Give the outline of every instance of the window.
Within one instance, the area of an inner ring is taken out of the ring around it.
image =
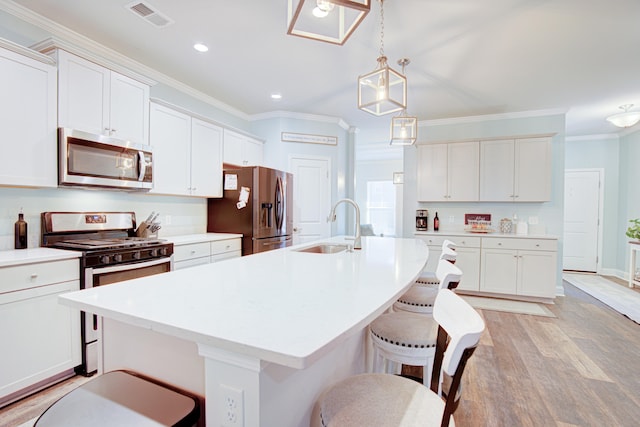
[[[396,212],[395,206],[396,202],[396,187],[391,180],[387,181],[367,181],[367,199],[365,217],[364,223],[372,224],[375,235],[395,236]]]

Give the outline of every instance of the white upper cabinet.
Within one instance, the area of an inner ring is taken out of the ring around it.
[[[192,117],[191,138],[191,194],[195,196],[210,197],[222,197],[222,173],[223,151],[223,131],[221,127],[212,124]]]
[[[59,126],[72,128],[96,134],[111,136],[141,144],[149,144],[149,87],[150,86],[59,49],[56,52],[58,62],[59,80],[58,120]]]
[[[194,118],[187,114],[159,104],[151,103],[151,111],[150,142],[153,148],[154,158],[154,187],[151,193],[207,197],[222,197],[222,128],[211,123]]]
[[[478,141],[453,143],[421,145],[417,147],[418,165],[418,201],[478,201],[479,149]]]
[[[225,129],[224,132],[224,163],[227,163],[240,166],[258,166],[263,164],[263,143],[260,141],[239,133]]]
[[[190,195],[190,150],[191,128],[191,118],[185,114],[155,103],[151,103],[150,112],[150,143],[153,149],[153,186],[152,193],[179,195]]]
[[[0,154],[4,160],[0,172],[0,185],[46,187],[57,187],[57,162],[56,99],[57,91],[55,66],[44,56],[39,60],[20,54],[13,50],[5,49],[0,45],[0,104],[0,124],[3,140],[0,144]]]
[[[480,201],[489,201],[541,202],[550,200],[551,194],[551,139],[547,137],[487,141],[480,141]]]

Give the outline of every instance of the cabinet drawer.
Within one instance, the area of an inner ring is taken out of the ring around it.
[[[480,248],[482,239],[480,237],[468,236],[452,236],[448,239],[456,243],[457,247],[464,248],[462,247],[476,248]]]
[[[58,261],[19,265],[10,267],[0,268],[0,293],[10,292],[19,290],[26,289],[75,280],[79,279],[79,259],[70,259]]]
[[[502,249],[525,250],[532,250],[555,251],[557,250],[557,240],[543,239],[531,239],[509,238],[484,238],[482,245],[483,249]]]
[[[211,242],[211,253],[212,255],[229,252],[237,251],[241,251],[241,239],[233,239],[214,241]]]
[[[174,262],[177,262],[192,259],[203,257],[210,257],[210,246],[209,242],[204,242],[202,243],[197,243],[184,245],[174,246]]]

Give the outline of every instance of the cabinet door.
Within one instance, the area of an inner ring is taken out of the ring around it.
[[[110,71],[96,64],[58,49],[59,96],[58,105],[58,121],[60,126],[72,128],[95,134],[109,134],[108,130],[110,126],[108,121],[109,113]]]
[[[476,248],[467,248],[457,247],[456,250],[457,253],[455,265],[464,273],[458,287],[461,290],[480,291],[480,249]]]
[[[417,195],[419,201],[447,201],[447,169],[447,144],[430,144],[417,146]]]
[[[515,145],[515,172],[514,189],[515,201],[524,202],[538,202],[549,201],[551,197],[551,138],[529,138],[527,139],[517,139]]]
[[[465,142],[463,143],[452,143],[448,144],[448,151],[447,160],[448,169],[447,176],[448,188],[447,199],[450,201],[478,201],[479,195],[479,142]]]
[[[110,89],[110,135],[119,138],[142,144],[149,144],[149,139],[148,131],[149,127],[149,86],[145,84],[115,72],[111,72]]]
[[[57,165],[56,100],[57,92],[55,67],[23,56],[11,51],[0,49],[0,94],[0,125],[3,140],[0,144],[0,154],[3,160],[0,170],[0,185],[52,187],[57,187]]]
[[[556,264],[557,252],[535,251],[525,251],[523,250],[518,252],[519,259],[518,286],[517,295],[553,298],[555,294],[556,272]]]
[[[11,293],[0,294],[0,324],[4,325],[0,330],[0,340],[4,348],[0,370],[0,398],[1,398],[68,370],[80,364],[81,360],[80,347],[80,316],[78,311],[58,303],[58,296],[66,292],[79,290],[79,281],[75,280]]]
[[[196,196],[209,197],[222,197],[222,158],[223,154],[222,139],[222,128],[207,122],[192,118],[191,139],[191,194]]]
[[[259,166],[263,164],[263,143],[259,141],[249,138],[245,138],[243,145],[243,156],[244,160],[243,165],[248,166]]]
[[[243,138],[240,134],[224,129],[224,142],[223,157],[224,163],[226,163],[243,166]]]
[[[482,249],[482,256],[481,277],[480,290],[484,292],[501,293],[515,295],[517,291],[516,281],[518,276],[518,264],[517,251],[500,249]]]
[[[150,142],[153,148],[153,169],[154,187],[151,192],[161,194],[190,195],[190,154],[191,118],[184,114],[157,104],[151,104]]]
[[[514,201],[514,140],[499,140],[497,141],[480,141],[480,193],[479,197],[481,201]]]

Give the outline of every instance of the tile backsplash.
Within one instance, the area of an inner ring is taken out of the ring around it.
[[[160,213],[159,219],[162,224],[159,234],[159,238],[171,236],[206,232],[206,223],[207,201],[201,198],[163,196],[141,193],[133,193],[103,190],[93,190],[58,188],[48,189],[15,188],[0,188],[0,250],[14,249],[14,225],[22,208],[25,220],[28,224],[28,247],[40,247],[41,230],[40,213],[47,211],[130,211],[135,212],[137,221],[142,221],[153,211]],[[170,224],[165,223],[168,215],[170,219]]]

